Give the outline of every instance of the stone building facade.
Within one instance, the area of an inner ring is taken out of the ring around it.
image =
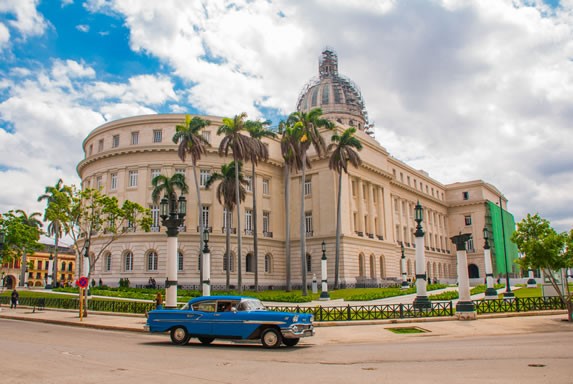
[[[462,232],[474,235],[467,254],[474,277],[484,278],[483,229],[487,224],[487,201],[501,202],[505,210],[507,201],[494,186],[480,180],[445,185],[395,158],[374,139],[360,91],[353,82],[338,73],[338,58],[332,50],[325,50],[319,62],[319,76],[305,85],[297,103],[298,110],[306,111],[318,107],[322,108],[325,117],[334,122],[339,131],[354,125],[363,146],[360,156],[363,162],[359,168],[349,167],[349,174],[343,174],[340,279],[344,286],[378,286],[395,282],[401,278],[401,244],[404,244],[408,278],[415,275],[414,208],[418,200],[424,209],[423,227],[425,232],[427,274],[431,279],[456,281],[456,255],[450,237]],[[136,229],[114,243],[93,268],[93,277],[115,286],[121,278],[129,278],[132,285],[145,285],[151,276],[158,282],[166,280],[166,236],[158,218],[158,207],[151,202],[151,181],[158,173],[170,176],[177,172],[184,174],[190,186],[184,230],[179,236],[178,282],[185,287],[197,287],[199,283],[199,218],[202,217],[211,234],[210,238],[212,283],[216,289],[225,283],[225,239],[223,207],[217,201],[214,188],[204,189],[205,178],[233,159],[218,156],[217,149],[221,139],[215,132],[222,123],[222,117],[200,116],[212,123],[202,133],[211,146],[198,164],[203,208],[199,211],[194,193],[192,167],[177,157],[177,145],[172,142],[176,126],[185,120],[184,114],[160,114],[127,118],[107,123],[93,130],[83,142],[85,157],[77,166],[84,187],[101,188],[103,192],[120,200],[128,199],[150,208],[155,219],[152,232],[145,233]],[[290,215],[292,286],[301,285],[301,261],[299,244],[300,200],[301,183],[305,183],[306,259],[309,284],[315,274],[320,279],[321,243],[326,242],[329,276],[333,277],[338,176],[328,168],[328,159],[319,159],[311,149],[309,153],[312,165],[303,181],[300,174],[290,174],[290,212],[285,212],[284,165],[278,140],[263,139],[269,150],[269,160],[258,164],[255,175],[251,175],[250,163],[243,170],[252,184],[256,182],[259,250],[259,285],[263,287],[284,287],[286,283],[285,215]],[[246,289],[254,283],[252,192],[250,188],[238,214],[243,231],[242,280]],[[232,237],[231,282],[237,282],[236,233]],[[329,144],[332,131],[323,131],[324,140]],[[237,212],[233,212],[232,228],[236,227]]]

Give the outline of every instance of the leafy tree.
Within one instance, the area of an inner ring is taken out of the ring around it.
[[[241,163],[238,163],[238,173],[235,166],[235,162],[222,165],[220,172],[216,172],[210,175],[206,183],[206,188],[209,188],[215,181],[220,181],[215,192],[219,203],[223,205],[226,210],[226,224],[225,228],[226,232],[226,248],[225,255],[227,268],[226,269],[226,290],[230,290],[230,271],[231,267],[230,252],[230,238],[231,216],[233,210],[236,205],[236,188],[235,184],[238,174],[239,186],[239,198],[243,201],[245,200],[246,192],[245,186],[248,184],[241,172]]]
[[[342,135],[334,134],[331,138],[331,143],[326,150],[332,151],[329,162],[329,168],[338,173],[338,186],[337,209],[336,237],[335,256],[335,271],[334,288],[338,290],[339,284],[340,237],[341,223],[341,200],[342,178],[342,172],[348,173],[347,167],[349,162],[356,168],[361,164],[361,159],[357,151],[362,150],[362,145],[358,138],[353,135],[356,133],[356,128],[350,127],[343,132]]]
[[[72,196],[72,191],[71,187],[64,185],[63,180],[59,179],[55,185],[45,187],[45,193],[37,198],[39,202],[46,201],[46,208],[44,212],[44,221],[48,221],[47,234],[49,236],[54,236],[54,260],[52,274],[56,287],[58,284],[57,274],[58,266],[58,255],[59,241],[63,234],[63,227],[62,222],[66,220],[66,208],[70,205]]]
[[[17,213],[19,217],[23,224],[33,228],[37,228],[37,240],[39,240],[40,235],[42,232],[41,227],[42,229],[43,224],[37,217],[42,215],[38,212],[35,212],[28,216],[26,212],[22,210],[16,210],[15,213]],[[21,258],[21,269],[20,286],[24,286],[26,278],[26,272],[28,267],[27,258],[27,251],[24,247]]]
[[[334,124],[329,120],[322,118],[322,111],[319,107],[307,112],[298,111],[290,114],[288,118],[288,123],[292,125],[294,129],[299,130],[300,144],[295,148],[300,152],[296,155],[301,158],[302,169],[301,176],[300,223],[300,242],[301,262],[302,284],[302,293],[304,297],[308,294],[307,287],[306,248],[305,209],[305,199],[304,195],[305,175],[307,164],[307,151],[313,146],[318,157],[323,157],[326,153],[326,145],[324,140],[320,133],[320,128],[330,129],[334,129]]]
[[[252,168],[251,174],[253,179],[252,188],[253,223],[254,270],[254,281],[255,289],[258,290],[258,280],[259,276],[258,269],[258,235],[257,214],[256,181],[255,165],[256,166],[259,160],[268,161],[269,153],[267,146],[260,140],[263,138],[272,138],[276,137],[276,133],[268,129],[271,123],[268,119],[267,121],[247,121],[246,125],[246,129],[250,136],[255,140],[253,144],[253,150],[251,153],[250,160]]]
[[[189,155],[191,161],[197,198],[199,237],[200,250],[203,250],[203,239],[202,235],[204,230],[202,216],[202,207],[200,191],[200,186],[197,174],[197,161],[201,159],[201,156],[205,154],[209,143],[202,135],[202,130],[206,127],[210,125],[210,121],[195,117],[192,118],[188,115],[186,115],[184,124],[180,125],[176,125],[176,132],[173,137],[173,142],[179,144],[178,151],[178,155],[182,161],[185,161],[187,155]],[[201,271],[200,281],[202,281],[202,269]]]
[[[531,216],[529,213],[522,221],[517,224],[517,229],[512,236],[512,240],[517,246],[520,252],[524,255],[520,260],[516,261],[523,269],[541,269],[544,278],[548,279],[557,292],[568,311],[568,320],[573,322],[573,305],[571,292],[567,283],[567,277],[563,275],[563,270],[569,268],[573,268],[573,229],[568,233],[559,233],[552,228],[549,221],[540,217],[538,214]],[[563,290],[558,280],[564,281],[564,288]]]
[[[11,210],[4,214],[0,214],[0,231],[4,233],[4,247],[0,251],[0,260],[2,263],[20,259],[24,273],[26,266],[26,254],[31,253],[42,248],[42,246],[39,242],[41,231],[41,223],[34,217],[40,214],[36,212],[29,216],[23,211],[19,210],[15,211]],[[20,282],[23,284],[23,277]]]
[[[294,170],[299,172],[302,168],[302,160],[300,156],[301,151],[299,148],[300,146],[302,130],[296,130],[293,124],[286,121],[280,121],[278,128],[280,138],[281,154],[285,162],[284,173],[285,183],[284,181],[285,194],[285,251],[286,275],[286,291],[292,291],[291,260],[290,237],[290,186],[291,172]],[[307,158],[307,166],[311,166],[310,165]]]
[[[253,152],[257,150],[259,144],[252,137],[243,134],[249,124],[246,120],[247,114],[244,112],[231,118],[223,118],[223,124],[217,129],[217,135],[224,135],[220,143],[218,150],[220,156],[228,156],[230,150],[235,163],[250,160]],[[235,172],[235,192],[236,196],[235,200],[237,208],[237,239],[238,261],[238,290],[240,295],[243,291],[242,282],[242,243],[240,209],[239,173]]]

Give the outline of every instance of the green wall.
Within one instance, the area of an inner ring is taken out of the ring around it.
[[[510,239],[516,227],[513,215],[507,211],[501,208],[495,203],[488,201],[487,205],[491,222],[489,228],[492,234],[490,236],[490,244],[492,247],[492,260],[494,264],[494,276],[507,273],[504,258],[506,250],[507,253],[507,264],[510,274],[518,271],[518,267],[513,261],[519,257],[517,246]],[[503,213],[503,231],[502,228],[502,211]],[[505,252],[504,249],[504,241],[505,243]],[[494,237],[492,242],[491,237]]]

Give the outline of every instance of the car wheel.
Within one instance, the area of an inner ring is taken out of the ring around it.
[[[199,337],[198,339],[202,344],[207,345],[211,344],[214,340],[214,338],[208,337]]]
[[[283,341],[284,344],[289,347],[293,347],[293,346],[297,345],[300,340],[300,338],[289,338],[291,339],[284,338]]]
[[[179,327],[172,328],[170,334],[171,340],[173,344],[180,345],[187,344],[190,338],[190,336],[187,331],[185,327]]]
[[[282,337],[280,333],[277,329],[273,328],[268,328],[263,331],[263,332],[261,336],[261,341],[264,347],[269,348],[278,348],[280,345],[282,341]]]

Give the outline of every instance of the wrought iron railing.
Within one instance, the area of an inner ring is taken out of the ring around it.
[[[431,308],[420,310],[412,304],[351,305],[341,306],[266,306],[270,311],[278,311],[306,313],[314,314],[314,321],[341,321],[374,320],[420,318],[453,316],[455,312],[455,306],[452,301],[431,301]],[[478,314],[494,313],[540,311],[545,310],[561,310],[566,308],[559,297],[527,297],[521,298],[486,300],[478,300],[474,301]],[[143,314],[155,308],[155,304],[151,302],[123,300],[105,300],[93,298],[88,300],[88,310],[107,312]],[[35,308],[44,308],[79,309],[79,299],[75,297],[58,298],[54,297],[37,298],[33,297],[20,297],[18,304]],[[10,305],[10,296],[0,296],[0,305]]]

